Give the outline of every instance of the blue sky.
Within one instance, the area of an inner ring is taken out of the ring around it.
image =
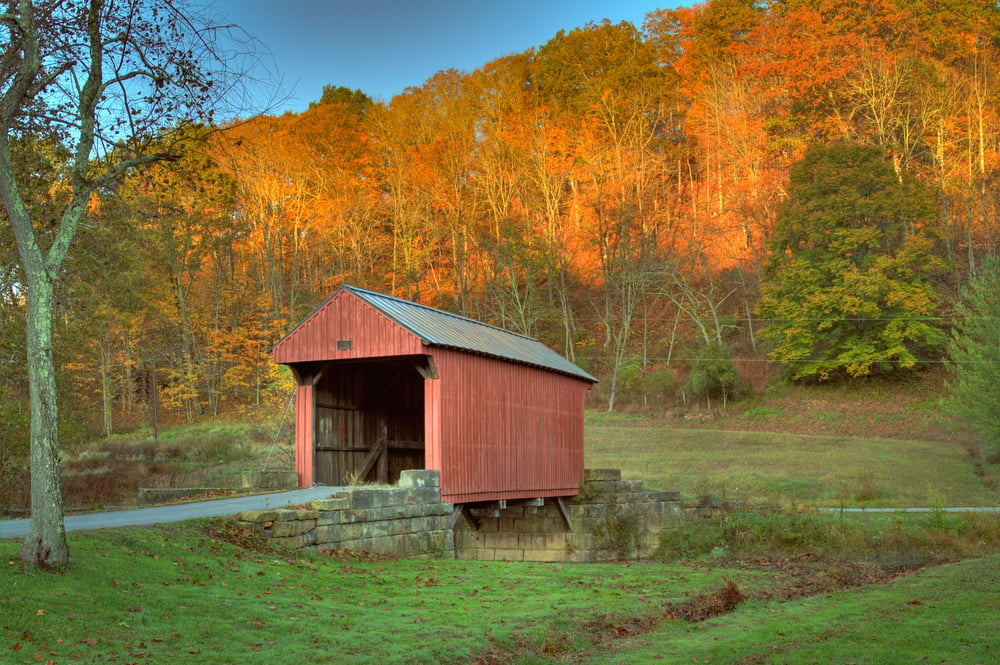
[[[503,0],[495,2],[472,0],[214,0],[214,9],[268,46],[287,99],[271,112],[304,111],[310,101],[318,100],[324,85],[339,85],[361,90],[376,100],[388,101],[409,86],[420,86],[438,70],[453,69],[469,72],[496,58],[543,44],[561,29],[570,30],[590,22],[628,20],[640,28],[646,13],[658,8],[693,4],[674,0]]]

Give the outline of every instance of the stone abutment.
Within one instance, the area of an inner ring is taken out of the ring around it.
[[[441,502],[438,471],[425,470],[403,471],[398,486],[383,488],[361,487],[338,489],[331,498],[316,500],[307,507],[245,512],[237,516],[239,522],[273,539],[276,543],[295,549],[364,551],[404,558],[435,557],[475,560],[586,562],[648,559],[654,555],[663,532],[704,516],[710,511],[696,502],[682,500],[677,492],[647,491],[638,480],[623,480],[618,469],[588,469],[578,496],[565,499],[552,498],[459,506]]]

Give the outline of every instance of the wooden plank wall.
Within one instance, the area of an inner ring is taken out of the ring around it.
[[[561,374],[481,356],[435,348],[434,357],[440,379],[440,469],[443,500],[458,503],[492,500],[576,495],[583,475],[583,402],[591,384]]]
[[[422,341],[413,334],[349,292],[340,291],[272,348],[271,352],[274,362],[285,364],[330,360],[342,360],[389,357],[425,353]]]
[[[388,439],[387,478],[378,478],[378,466],[373,467],[367,477],[359,480],[396,482],[402,470],[424,468],[423,381],[413,366],[414,360],[409,358],[403,360],[354,363],[331,363],[316,388],[315,481],[323,484],[342,485],[347,482],[349,473],[357,473],[364,463],[375,442],[383,437]]]

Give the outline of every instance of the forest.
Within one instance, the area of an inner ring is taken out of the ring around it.
[[[778,375],[797,381],[851,381],[923,371],[943,363],[958,294],[997,249],[1000,194],[1000,10],[992,0],[713,0],[690,7],[653,11],[640,26],[602,22],[559,33],[536,48],[495,60],[472,72],[446,70],[384,103],[332,83],[305,112],[258,116],[189,130],[197,138],[180,158],[132,170],[92,197],[55,292],[55,352],[63,434],[68,440],[114,433],[157,418],[184,421],[288,402],[292,377],[269,360],[268,349],[344,283],[410,299],[538,338],[601,379],[590,405],[607,410],[724,403]],[[0,429],[5,458],[27,452],[29,419],[23,278],[8,220],[0,213]],[[64,157],[59,143],[23,134],[14,143],[15,166],[42,238],[68,195],[65,180],[55,176]]]

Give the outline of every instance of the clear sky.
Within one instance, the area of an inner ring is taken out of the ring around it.
[[[693,4],[693,2],[676,0],[441,0],[214,0],[214,8],[269,48],[287,99],[271,112],[304,111],[310,101],[318,100],[325,84],[361,90],[375,100],[387,102],[408,87],[419,86],[438,71],[449,69],[470,72],[494,59],[542,45],[562,29],[568,31],[606,18],[616,23],[625,19],[640,28],[647,12],[660,8]]]

